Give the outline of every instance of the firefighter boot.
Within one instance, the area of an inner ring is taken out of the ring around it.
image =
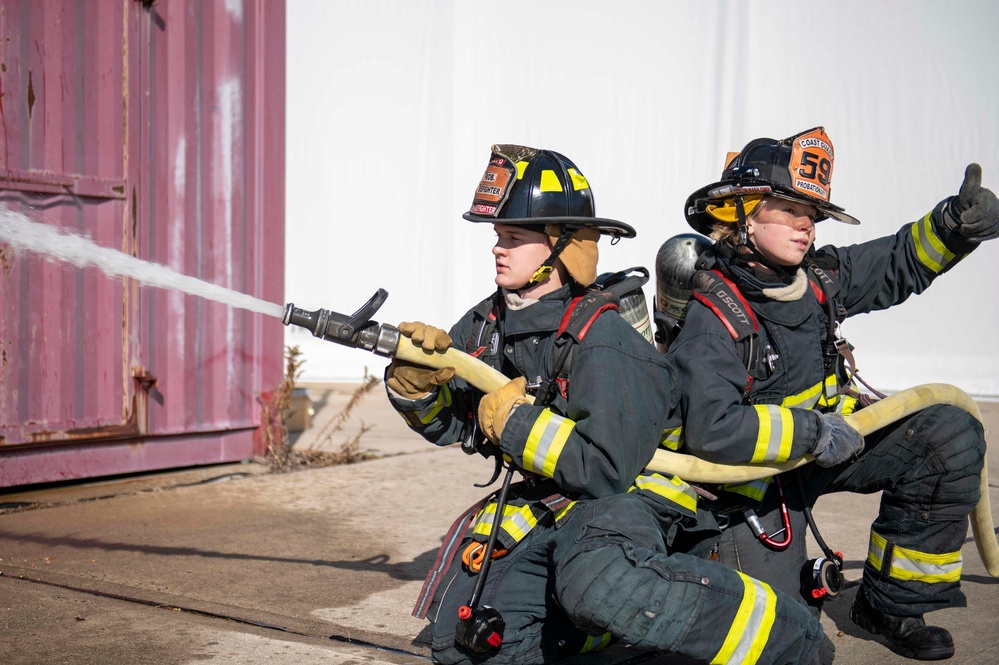
[[[862,589],[858,592],[850,613],[851,620],[860,627],[874,634],[879,634],[885,637],[891,650],[907,658],[922,660],[942,660],[954,656],[954,644],[950,634],[945,628],[926,625],[922,616],[908,617],[890,615],[873,609]]]

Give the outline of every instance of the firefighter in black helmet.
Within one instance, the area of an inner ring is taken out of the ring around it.
[[[697,190],[687,200],[684,213],[692,228],[715,239],[714,247],[701,258],[693,303],[670,354],[679,369],[684,428],[673,435],[684,441],[684,450],[713,461],[731,463],[781,462],[811,453],[817,464],[748,485],[720,487],[714,509],[732,522],[719,545],[719,558],[817,608],[835,589],[826,582],[817,562],[806,562],[804,528],[817,497],[837,491],[871,492],[884,489],[879,514],[871,529],[863,580],[850,613],[855,624],[885,637],[891,649],[911,659],[944,659],[954,654],[953,640],[945,629],[924,624],[924,612],[965,603],[960,587],[961,555],[970,513],[979,499],[979,480],[985,447],[981,424],[967,412],[948,406],[934,406],[863,438],[842,418],[870,398],[858,391],[850,346],[839,334],[839,323],[846,317],[887,308],[923,291],[985,240],[999,236],[999,202],[991,191],[980,186],[980,166],[970,165],[957,195],[944,199],[926,215],[890,236],[848,247],[813,247],[817,222],[829,218],[855,225],[858,221],[830,201],[834,156],[832,142],[821,126],[782,140],[753,139],[726,166],[720,180]],[[755,330],[744,335],[718,304],[720,290],[754,321]]]
[[[753,653],[760,663],[830,663],[831,646],[806,608],[746,576],[697,556],[717,532],[711,517],[698,509],[696,492],[682,480],[643,470],[667,429],[680,425],[668,360],[615,311],[612,293],[588,288],[595,281],[599,235],[628,239],[636,234],[626,223],[595,217],[592,189],[578,167],[561,153],[511,145],[495,145],[465,220],[492,225],[498,238],[492,252],[498,289],[466,313],[448,333],[422,323],[403,324],[398,328],[428,350],[455,347],[479,358],[512,380],[486,396],[456,377],[451,369],[435,370],[393,361],[385,373],[389,400],[413,429],[438,446],[461,442],[468,452],[480,451],[515,467],[520,478],[499,501],[492,495],[461,517],[446,538],[413,614],[432,620],[432,656],[439,663],[499,662],[520,664],[550,662],[603,648],[615,640],[681,653],[701,661],[731,662],[738,654]],[[479,576],[497,515],[496,543],[486,577]]]

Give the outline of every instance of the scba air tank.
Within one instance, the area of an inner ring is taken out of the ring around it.
[[[713,245],[708,238],[698,234],[689,233],[677,235],[665,241],[658,251],[656,259],[656,296],[654,304],[654,317],[657,329],[656,338],[657,348],[664,353],[675,338],[685,318],[693,292],[693,278],[698,260],[703,253]]]

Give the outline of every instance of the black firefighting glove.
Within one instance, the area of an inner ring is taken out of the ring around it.
[[[436,387],[447,383],[455,376],[455,369],[451,367],[435,369],[394,358],[385,373],[385,381],[388,387],[403,397],[409,399],[418,399],[427,395]],[[449,335],[441,329],[418,322],[402,322],[398,327],[401,334],[410,338],[428,352],[443,352],[451,347],[452,341]]]
[[[965,177],[957,196],[951,199],[945,219],[946,226],[974,244],[999,237],[999,200],[991,190],[981,187],[981,166],[973,162],[966,168]]]
[[[812,452],[818,465],[824,467],[832,467],[851,459],[861,452],[864,446],[864,440],[861,434],[847,423],[845,419],[837,413],[819,413],[819,436],[815,447]]]

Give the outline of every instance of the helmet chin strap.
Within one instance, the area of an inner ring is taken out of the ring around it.
[[[528,289],[542,282],[549,276],[553,269],[554,263],[563,250],[568,244],[576,230],[564,227],[549,256],[541,265],[528,282],[520,290]]]
[[[782,282],[789,284],[793,281],[800,264],[795,266],[782,266],[767,259],[759,251],[749,240],[747,216],[745,212],[743,195],[737,195],[734,200],[739,223],[738,236],[735,257],[743,262],[756,262],[773,271]],[[746,257],[747,252],[751,258]]]

